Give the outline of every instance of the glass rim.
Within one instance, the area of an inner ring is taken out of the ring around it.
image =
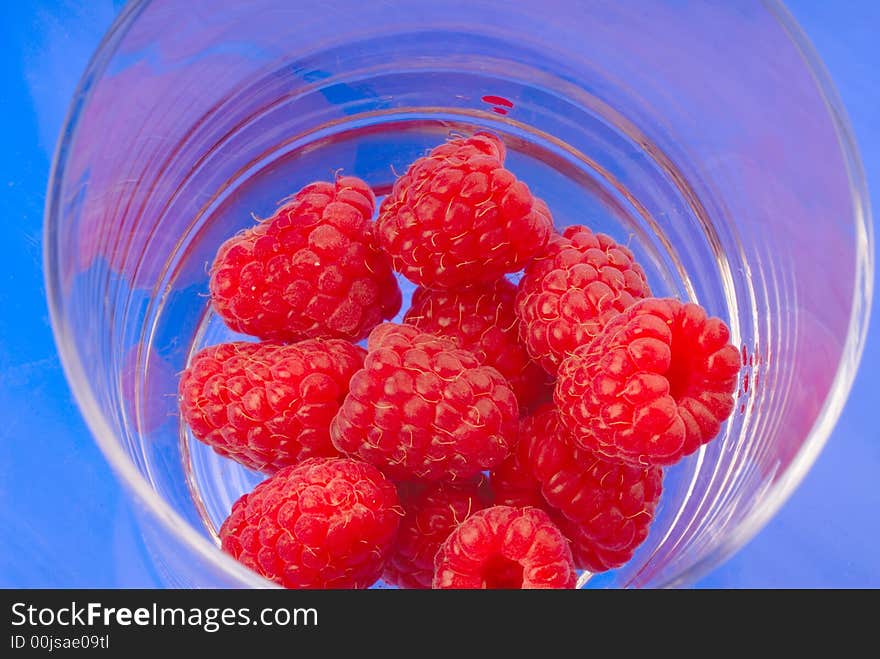
[[[788,36],[814,80],[833,124],[844,161],[850,188],[856,244],[854,293],[846,340],[832,385],[814,424],[795,456],[778,481],[767,490],[762,506],[753,510],[707,555],[675,576],[660,583],[657,587],[673,587],[695,580],[722,562],[749,541],[773,516],[801,482],[825,445],[842,411],[854,381],[865,345],[873,291],[874,263],[874,243],[871,207],[864,170],[848,116],[828,71],[808,37],[781,0],[763,0],[763,5]],[[208,563],[245,586],[265,588],[278,586],[240,563],[224,552],[208,537],[200,533],[157,493],[129,456],[123,451],[116,435],[101,413],[77,351],[70,344],[63,317],[63,299],[57,262],[58,249],[56,225],[59,218],[60,173],[64,171],[71,138],[75,131],[80,111],[90,98],[91,82],[103,74],[121,39],[151,0],[133,0],[126,4],[102,39],[82,75],[72,98],[53,156],[44,210],[43,237],[43,271],[50,322],[64,373],[86,424],[117,476],[142,507],[179,541]]]

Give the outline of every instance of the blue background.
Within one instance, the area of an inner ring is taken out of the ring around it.
[[[30,0],[0,3],[0,42],[4,45],[0,107],[0,217],[6,226],[0,267],[0,587],[149,587],[156,583],[138,548],[138,532],[126,495],[84,426],[63,376],[48,321],[42,275],[42,210],[52,151],[80,72],[123,3],[118,0]],[[875,303],[869,339],[854,390],[835,431],[812,471],[783,509],[750,544],[699,583],[701,587],[880,587],[880,424],[877,419],[880,385],[880,305]],[[833,76],[851,119],[866,168],[869,186],[880,200],[880,56],[880,3],[870,0],[831,3],[824,0],[789,0],[788,6],[812,40]],[[880,216],[880,204],[874,203],[874,216]]]

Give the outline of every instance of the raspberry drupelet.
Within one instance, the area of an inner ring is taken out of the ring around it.
[[[339,455],[330,442],[329,426],[347,392],[350,379],[363,364],[365,350],[340,339],[310,339],[293,344],[235,342],[210,346],[197,353],[179,381],[180,412],[196,438],[212,447],[217,453],[231,458],[249,468],[269,473],[308,457]]]
[[[478,133],[470,137],[454,139],[433,149],[429,154],[415,161],[395,183],[391,192],[381,204],[376,230],[380,244],[391,257],[394,268],[415,284],[434,289],[451,289],[494,280],[508,273],[517,271],[547,243],[552,226],[552,220],[546,204],[532,195],[528,187],[503,166],[507,151],[500,139],[492,134]]]
[[[606,457],[642,466],[674,464],[717,436],[734,407],[733,397],[740,369],[739,352],[730,342],[729,328],[719,318],[711,317],[698,305],[669,298],[650,298],[639,302],[612,320],[592,342],[574,351],[561,365],[554,395],[562,421],[578,445]]]
[[[357,177],[343,176],[331,182],[316,182],[305,187],[266,220],[226,241],[219,250],[210,271],[210,296],[215,311],[232,330],[267,340],[293,341],[308,338],[338,338],[356,341],[365,337],[373,327],[396,314],[401,306],[401,293],[387,257],[379,250],[372,233],[371,217],[375,206],[375,198],[369,186]]]

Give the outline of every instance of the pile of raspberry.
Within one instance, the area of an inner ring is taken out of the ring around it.
[[[725,324],[693,303],[652,296],[645,274],[628,248],[580,224],[556,231],[548,206],[505,166],[506,146],[495,135],[480,133],[447,141],[413,163],[377,209],[373,190],[351,175],[305,186],[270,217],[223,243],[209,271],[212,310],[232,329],[255,340],[213,345],[195,354],[179,382],[180,409],[195,439],[267,478],[235,503],[219,534],[223,550],[263,576],[289,588],[366,588],[382,580],[403,588],[573,588],[579,571],[594,573],[622,566],[646,538],[662,491],[663,471],[717,436],[732,410],[740,360]],[[401,322],[392,322],[402,305],[398,275],[419,286]]]

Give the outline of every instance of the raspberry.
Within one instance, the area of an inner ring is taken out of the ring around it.
[[[473,352],[481,363],[495,368],[508,380],[522,407],[530,406],[542,393],[550,379],[540,366],[532,361],[518,336],[518,322],[514,310],[516,287],[504,278],[490,283],[452,291],[433,291],[420,287],[414,293],[411,306],[404,317],[404,321],[424,331],[453,339],[459,347]]]
[[[329,426],[348,390],[349,380],[363,364],[365,350],[339,339],[310,339],[293,344],[235,342],[211,346],[197,353],[179,383],[180,406],[182,414],[196,438],[211,446],[217,453],[227,456],[250,468],[269,473],[308,457],[339,455],[330,442]]]
[[[402,514],[394,486],[377,469],[365,463],[343,458],[313,458],[300,463],[283,468],[237,500],[219,532],[223,549],[246,566],[287,588],[311,589],[326,588],[367,588],[378,579],[391,552]]]
[[[576,577],[571,552],[566,539],[544,511],[533,507],[493,506],[473,514],[453,531],[440,548],[435,559],[435,574],[433,585],[434,589],[457,589],[506,588],[511,589],[574,588]]]
[[[371,332],[364,368],[353,375],[349,392],[331,426],[332,441],[339,451],[355,455],[381,468],[395,480],[447,480],[468,479],[502,461],[509,453],[516,440],[518,409],[516,398],[505,379],[493,368],[481,365],[473,354],[455,347],[453,342],[418,330],[410,326],[385,323]]]
[[[541,492],[541,483],[534,474],[530,462],[530,451],[537,435],[534,426],[534,419],[540,417],[536,414],[523,416],[520,423],[519,440],[513,453],[489,473],[493,504],[517,507],[530,506],[543,509],[552,515],[552,510]]]
[[[399,496],[406,515],[401,523],[396,546],[383,575],[385,581],[403,588],[431,589],[434,572],[434,558],[440,546],[457,526],[475,512],[484,507],[484,499],[479,480],[457,483],[441,483],[430,485],[426,488],[413,488],[408,483],[398,487]]]
[[[318,182],[306,186],[270,218],[226,241],[219,250],[210,273],[210,292],[214,309],[231,329],[263,339],[293,341],[305,338],[340,338],[356,341],[365,337],[374,326],[396,314],[401,306],[401,293],[387,259],[375,246],[370,219],[376,202],[368,184],[354,177],[339,177],[334,183]]]
[[[503,167],[505,148],[501,140],[493,135],[479,133],[469,138],[455,139],[433,149],[430,154],[415,161],[395,183],[391,193],[381,204],[376,230],[381,245],[391,257],[393,268],[418,285],[436,289],[448,289],[496,279],[507,273],[517,271],[546,244],[553,225],[546,203],[533,197],[527,185]]]
[[[592,572],[598,572],[622,565],[631,558],[636,548],[646,539],[662,489],[663,472],[660,467],[640,467],[606,459],[598,453],[578,448],[560,425],[557,409],[548,406],[533,417],[532,422],[523,432],[523,440],[529,447],[529,465],[547,503],[567,519],[559,525],[572,542],[577,565]]]
[[[546,510],[570,541],[576,567],[596,573],[623,565],[631,558],[636,548],[646,539],[662,489],[663,470],[658,467],[642,468],[604,459],[596,453],[578,448],[560,425],[556,408],[545,405],[533,415],[523,418],[517,452],[492,473],[492,483],[497,501],[527,501]]]
[[[650,295],[644,272],[634,260],[632,253],[609,237],[580,225],[566,227],[562,234],[555,233],[541,254],[526,266],[516,299],[516,312],[520,320],[520,335],[531,356],[551,374],[555,374],[563,358],[596,335],[609,320],[638,300]]]
[[[733,411],[733,396],[739,372],[739,352],[729,341],[729,329],[720,319],[711,317],[698,305],[671,299],[650,298],[639,302],[611,321],[591,343],[576,350],[561,366],[555,396],[561,419],[580,446],[605,456],[638,465],[671,465],[717,436],[723,422]]]

